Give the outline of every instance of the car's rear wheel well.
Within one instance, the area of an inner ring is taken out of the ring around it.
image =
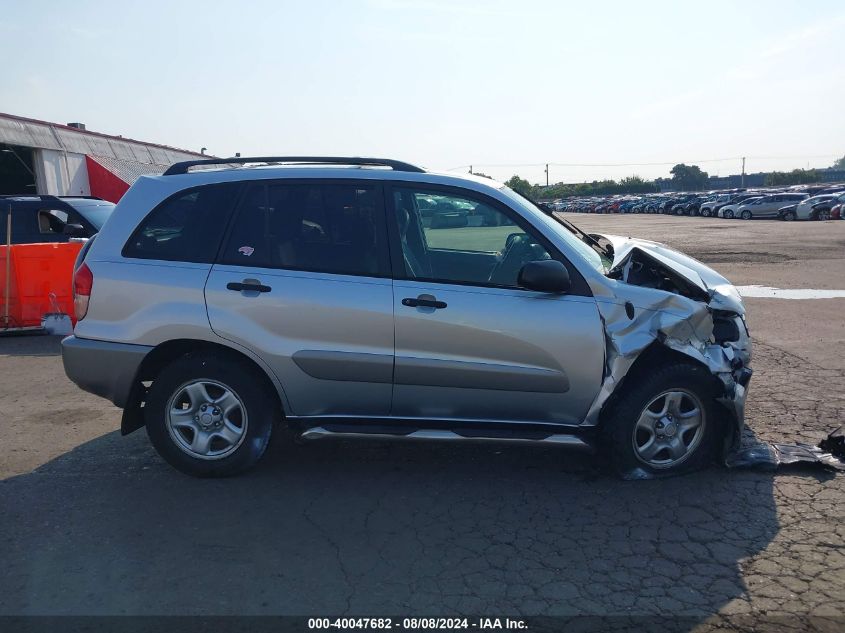
[[[141,404],[144,400],[147,389],[144,383],[153,382],[162,370],[178,358],[199,353],[211,353],[217,356],[229,358],[232,362],[252,367],[256,373],[264,382],[264,386],[272,395],[282,416],[286,414],[278,391],[264,368],[246,354],[227,346],[207,341],[188,339],[177,339],[160,344],[146,355],[139,368],[123,415],[122,431],[124,435],[143,426],[143,416],[141,412]]]

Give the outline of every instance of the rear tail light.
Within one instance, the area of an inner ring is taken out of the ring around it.
[[[75,314],[77,321],[82,320],[87,314],[90,296],[93,284],[93,275],[89,267],[84,263],[75,271],[73,279],[73,293]]]

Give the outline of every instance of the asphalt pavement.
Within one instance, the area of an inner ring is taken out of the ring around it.
[[[559,449],[521,446],[324,441],[298,446],[279,433],[256,471],[228,480],[196,480],[173,471],[154,453],[143,431],[122,438],[118,432],[120,412],[109,403],[80,391],[64,377],[57,339],[49,337],[0,338],[0,570],[0,615],[165,615],[169,614],[416,615],[682,615],[701,625],[721,616],[742,616],[749,622],[806,622],[814,615],[831,631],[845,622],[845,477],[803,467],[779,472],[732,471],[716,466],[688,476],[656,481],[621,481],[592,457]],[[845,299],[798,300],[748,299],[749,322],[755,341],[754,375],[747,407],[748,441],[817,442],[845,419]],[[845,222],[793,224],[644,216],[573,216],[585,229],[656,239],[700,257],[738,283],[793,288],[845,288]]]

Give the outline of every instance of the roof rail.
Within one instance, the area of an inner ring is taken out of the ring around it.
[[[168,168],[162,175],[167,176],[187,173],[190,168],[196,166],[257,163],[317,165],[321,164],[340,165],[375,166],[391,167],[394,171],[415,172],[420,173],[425,171],[421,168],[404,162],[389,159],[354,157],[324,157],[302,156],[278,156],[276,157],[241,157],[221,158],[187,161],[175,163]]]

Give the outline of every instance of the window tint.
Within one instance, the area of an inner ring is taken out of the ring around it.
[[[526,262],[552,258],[548,252],[534,236],[526,232],[507,215],[488,203],[468,197],[401,188],[394,191],[394,205],[403,255],[406,277],[516,287],[519,271]]]
[[[234,265],[301,270],[342,274],[378,276],[388,274],[389,260],[386,242],[386,228],[378,190],[373,186],[361,184],[257,184],[250,186],[241,205],[225,248],[222,261]]]
[[[39,233],[44,234],[63,234],[64,228],[68,221],[68,213],[63,210],[38,210],[38,223]]]
[[[214,262],[239,186],[236,182],[206,186],[183,192],[172,197],[162,203],[146,217],[124,248],[123,253],[124,257],[205,263]]]

